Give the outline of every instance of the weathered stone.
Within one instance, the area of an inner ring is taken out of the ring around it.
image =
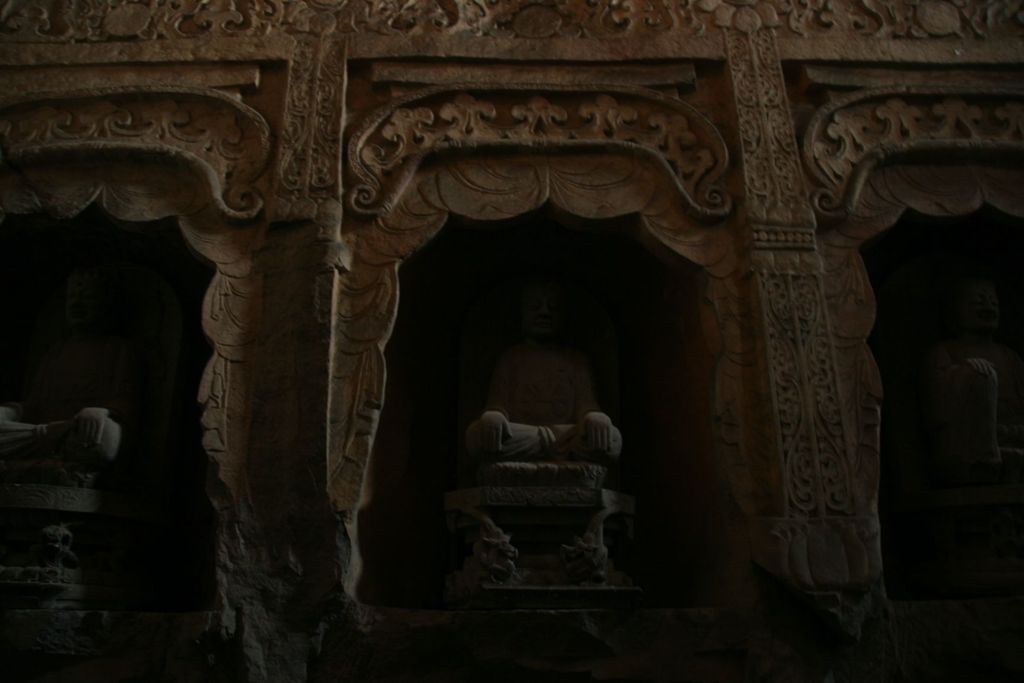
[[[1024,341],[1020,270],[1024,142],[1020,3],[983,0],[766,0],[252,1],[0,0],[0,268],[5,324],[0,327],[0,400],[23,398],[45,345],[33,331],[47,292],[86,254],[114,247],[118,261],[156,270],[180,305],[180,359],[140,346],[147,383],[160,368],[185,392],[137,402],[163,426],[136,429],[108,398],[38,417],[3,408],[4,450],[0,508],[0,657],[13,680],[479,681],[679,680],[700,681],[1018,680],[1023,674],[1021,519],[1019,416],[919,367],[929,348],[955,356],[937,326],[939,254],[966,254],[990,267],[1003,307],[997,335],[963,356],[970,372],[990,378],[977,395],[1012,402]],[[487,398],[464,387],[487,382],[498,361],[500,314],[469,340],[464,325],[482,291],[540,273],[575,284],[598,300],[617,342],[514,363],[585,378],[584,363],[610,363],[616,387],[559,416],[482,413]],[[469,584],[487,586],[485,610],[440,609],[450,554],[445,509],[476,558]],[[43,463],[58,480],[25,482],[8,464],[40,443],[36,427],[77,416],[89,446],[60,441],[21,462]],[[944,466],[965,425],[980,424],[989,442],[979,475]],[[42,372],[69,378],[65,365],[119,384],[109,363],[75,360]],[[524,530],[547,545],[536,557],[518,547]],[[541,555],[535,585],[513,579]],[[97,456],[87,472],[67,471],[87,451]],[[459,454],[467,426],[479,419],[468,452]],[[109,570],[127,557],[131,572]]]

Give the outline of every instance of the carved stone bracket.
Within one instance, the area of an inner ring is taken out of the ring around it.
[[[468,85],[461,89],[435,88],[401,99],[371,115],[354,133],[348,151],[349,168],[357,181],[349,191],[349,204],[359,212],[374,214],[390,208],[424,158],[439,151],[470,148],[498,151],[516,149],[613,149],[638,150],[666,168],[675,180],[677,192],[691,215],[705,219],[722,218],[730,212],[731,202],[720,183],[728,163],[728,153],[721,135],[709,120],[688,104],[646,90],[626,88],[591,90],[566,88],[536,96],[537,86],[512,87],[478,94]]]
[[[18,168],[56,158],[95,156],[124,159],[178,160],[206,179],[212,200],[224,215],[235,220],[253,218],[263,207],[263,195],[256,182],[265,168],[269,153],[269,126],[257,112],[223,93],[210,89],[162,87],[158,88],[106,89],[55,94],[35,94],[23,97],[8,95],[0,100],[0,140],[6,164]]]
[[[865,89],[837,97],[816,112],[805,132],[803,144],[804,163],[819,185],[813,196],[814,206],[821,216],[837,220],[853,211],[867,179],[876,168],[900,160],[916,161],[981,158],[995,159],[1002,155],[1024,155],[1024,92],[1012,90],[905,86],[892,88]]]

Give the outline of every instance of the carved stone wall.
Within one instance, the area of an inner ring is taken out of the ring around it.
[[[7,610],[0,619],[0,649],[19,680],[398,680],[414,675],[437,678],[683,680],[1011,680],[1020,675],[1019,597],[987,598],[966,619],[963,604],[891,600],[885,592],[879,493],[886,457],[879,440],[883,385],[869,346],[876,301],[860,252],[909,213],[939,219],[994,211],[1015,226],[1024,215],[1019,191],[1024,153],[1024,3],[1007,0],[651,0],[415,0],[408,2],[353,0],[0,0],[0,216],[67,221],[92,210],[133,231],[173,222],[195,257],[213,268],[201,315],[211,354],[198,387],[208,500],[215,518],[211,600],[200,611],[155,613]],[[401,265],[452,224],[485,230],[529,220],[539,212],[574,230],[618,230],[698,284],[700,323],[685,332],[713,356],[706,402],[712,451],[702,485],[721,493],[723,534],[748,544],[728,566],[736,583],[751,587],[726,605],[714,600],[620,612],[477,613],[366,605],[355,598],[363,551],[390,539],[359,536],[358,514],[379,482],[365,482],[382,413],[388,407],[386,350],[400,307]],[[939,621],[955,624],[956,632],[927,627]]]

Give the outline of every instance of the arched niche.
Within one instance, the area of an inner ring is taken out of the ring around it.
[[[262,281],[252,270],[252,253],[263,237],[269,139],[268,124],[257,111],[217,90],[160,87],[138,91],[115,88],[65,94],[28,94],[0,105],[0,118],[5,124],[4,143],[9,164],[0,170],[0,217],[41,214],[60,220],[72,219],[94,205],[116,222],[145,225],[157,221],[173,221],[194,257],[214,267],[203,301],[201,325],[214,350],[206,365],[198,392],[202,406],[203,446],[219,466],[219,476],[233,499],[239,496],[247,435],[244,364],[258,325]],[[155,124],[173,110],[181,121],[169,127]],[[105,116],[137,127],[99,125]]]
[[[454,483],[458,444],[458,341],[463,317],[482,289],[534,272],[553,272],[584,288],[605,305],[617,325],[623,418],[637,453],[623,469],[623,483],[646,495],[632,559],[652,592],[653,605],[732,604],[749,596],[749,566],[734,558],[748,553],[743,516],[726,493],[732,483],[713,430],[721,356],[719,328],[708,299],[720,304],[735,268],[730,235],[720,226],[701,226],[679,205],[660,170],[633,154],[490,154],[476,158],[448,156],[424,164],[391,209],[372,221],[349,223],[353,262],[336,293],[337,320],[332,397],[331,483],[336,507],[351,514],[357,553],[349,571],[350,589],[365,602],[420,607],[439,605],[447,548],[441,502],[443,488]]]
[[[0,346],[3,362],[0,389],[2,400],[25,400],[41,373],[47,352],[70,335],[64,318],[66,279],[77,268],[101,268],[115,281],[111,333],[130,341],[138,360],[135,432],[111,466],[68,490],[63,480],[46,473],[20,475],[6,468],[1,496],[4,515],[16,515],[5,550],[6,580],[11,580],[14,563],[26,562],[21,531],[34,532],[37,520],[66,527],[71,535],[70,550],[76,557],[58,583],[70,584],[62,592],[22,590],[9,586],[4,599],[10,607],[86,607],[173,610],[209,608],[213,599],[213,511],[204,491],[208,464],[202,445],[201,410],[194,399],[211,352],[201,325],[202,303],[213,273],[209,264],[195,259],[174,220],[135,222],[115,219],[93,204],[71,218],[59,219],[37,214],[8,216],[0,229],[0,285],[9,294]],[[8,495],[20,488],[39,497],[26,512],[19,507],[21,498]],[[57,505],[46,509],[48,495]]]
[[[963,159],[896,159],[865,174],[843,219],[826,226],[819,236],[826,272],[826,286],[835,328],[839,369],[851,399],[847,409],[857,425],[859,479],[872,505],[880,505],[887,587],[895,598],[972,593],[963,582],[936,565],[926,567],[928,557],[936,555],[934,524],[991,499],[992,491],[943,492],[928,469],[929,442],[919,413],[921,355],[945,336],[937,299],[955,269],[990,270],[1008,307],[1005,333],[1012,337],[1015,324],[1010,299],[1020,287],[1011,264],[1021,248],[1020,218],[1024,212],[1017,189],[1024,178],[1014,164],[980,151]],[[958,552],[948,549],[943,553],[954,557]]]
[[[268,125],[259,113],[236,99],[212,89],[158,87],[133,89],[111,88],[62,94],[28,93],[6,100],[0,109],[7,162],[0,172],[0,231],[25,233],[26,245],[36,244],[52,227],[68,245],[88,243],[97,228],[117,250],[137,242],[150,243],[149,258],[159,273],[160,253],[181,266],[181,274],[200,268],[206,278],[186,284],[175,282],[179,274],[167,274],[168,287],[182,289],[184,328],[193,335],[199,327],[207,342],[189,346],[183,368],[182,439],[191,438],[192,456],[175,462],[199,499],[173,530],[178,548],[189,550],[167,564],[199,577],[187,585],[191,595],[180,607],[208,606],[214,598],[210,507],[221,510],[239,498],[248,434],[249,401],[245,365],[258,324],[261,279],[252,271],[252,252],[263,235],[269,141]],[[171,606],[176,596],[167,589],[157,603]],[[212,477],[204,482],[205,465],[212,463]],[[45,262],[38,274],[47,273],[45,248],[38,256]],[[168,584],[183,585],[171,576]],[[225,587],[215,586],[219,597]]]

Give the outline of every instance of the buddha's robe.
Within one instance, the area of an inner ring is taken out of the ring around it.
[[[1024,361],[1012,349],[994,342],[953,339],[933,347],[926,360],[924,378],[925,414],[937,460],[937,477],[947,483],[986,483],[1019,479],[1020,465],[1024,450]],[[980,372],[969,364],[968,359],[982,359],[993,365],[994,376]]]
[[[548,459],[562,459],[616,456],[621,450],[621,433],[612,425],[610,445],[606,453],[596,453],[586,442],[581,422],[588,413],[601,411],[594,394],[592,374],[586,357],[576,349],[525,342],[507,349],[499,360],[492,377],[486,410],[503,413],[509,422],[507,433],[503,434],[500,453],[482,455],[494,459],[506,461],[522,461]],[[476,421],[469,427],[469,431],[482,429],[481,421]]]

